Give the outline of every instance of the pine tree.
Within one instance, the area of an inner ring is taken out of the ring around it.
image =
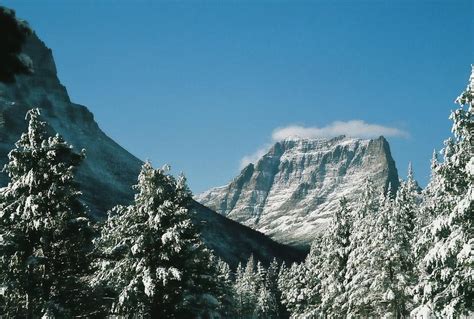
[[[2,303],[3,315],[13,318],[37,318],[43,316],[70,317],[82,315],[93,316],[90,291],[84,277],[90,273],[91,253],[93,232],[84,207],[80,201],[80,193],[78,185],[74,180],[74,173],[84,156],[73,152],[72,148],[59,135],[50,136],[45,122],[41,121],[39,108],[27,112],[28,131],[24,133],[8,156],[9,160],[4,169],[10,177],[9,185],[0,190],[0,274],[4,291]]]
[[[322,297],[321,280],[323,274],[321,270],[323,265],[325,248],[322,236],[317,236],[313,242],[309,253],[305,261],[306,277],[306,298],[303,300],[306,305],[302,315],[309,318],[318,317],[322,315],[321,306]]]
[[[308,271],[306,267],[305,263],[298,264],[294,263],[289,269],[283,268],[284,270],[280,273],[279,282],[279,288],[281,292],[281,299],[282,303],[290,314],[290,318],[296,318],[302,314],[307,308],[308,304],[307,302],[309,294],[307,279],[306,275]]]
[[[267,269],[265,283],[270,292],[271,295],[274,296],[276,309],[275,310],[276,315],[275,318],[285,318],[289,315],[284,307],[281,302],[281,293],[278,287],[279,275],[280,267],[278,261],[274,258]]]
[[[278,310],[277,303],[275,296],[267,285],[263,285],[259,288],[257,301],[256,306],[256,318],[263,319],[274,319],[279,318],[277,310]]]
[[[244,308],[244,295],[245,295],[243,279],[244,274],[244,270],[241,262],[240,264],[240,261],[236,269],[235,275],[235,279],[233,287],[233,290],[235,294],[235,311],[238,319],[239,318],[243,318]]]
[[[346,294],[344,283],[347,270],[347,263],[350,251],[350,241],[351,227],[350,212],[347,201],[344,197],[340,202],[340,207],[335,211],[323,241],[324,252],[322,257],[323,261],[322,268],[321,290],[325,292],[322,295],[322,300],[321,311],[328,317],[334,317],[339,318],[344,317],[344,306]]]
[[[218,306],[218,301],[212,293],[213,279],[216,275],[212,255],[204,246],[191,220],[187,209],[191,196],[183,176],[177,179],[167,174],[168,168],[153,169],[150,163],[144,163],[138,178],[138,184],[134,187],[137,191],[134,202],[128,206],[118,206],[109,213],[109,217],[96,244],[103,257],[95,282],[104,283],[117,292],[117,297],[112,306],[113,313],[128,316],[138,316],[142,318],[183,318],[195,316],[203,311],[214,311]]]
[[[291,315],[291,318],[298,318],[305,317],[312,318],[320,315],[321,297],[321,285],[322,245],[322,237],[317,237],[313,242],[310,251],[304,262],[299,264],[294,263],[289,270],[282,271],[279,280],[279,286],[281,293],[281,301]]]
[[[449,139],[445,142],[444,155],[444,161],[436,166],[437,187],[441,190],[432,194],[436,203],[433,221],[422,230],[424,234],[431,242],[419,264],[420,280],[416,290],[416,296],[420,306],[413,311],[413,315],[434,315],[447,318],[455,318],[464,315],[473,315],[474,309],[473,301],[474,297],[473,289],[474,283],[473,230],[474,194],[473,185],[474,177],[473,140],[474,126],[473,122],[474,102],[474,68],[467,88],[456,101],[461,106],[451,114],[450,119],[454,121],[452,130],[454,137]],[[414,249],[423,252],[423,247]]]
[[[431,174],[429,183],[422,192],[421,197],[422,200],[419,206],[419,211],[416,217],[415,229],[414,233],[416,238],[415,241],[418,242],[422,233],[422,229],[432,222],[439,212],[445,209],[441,207],[444,203],[439,200],[445,196],[445,190],[443,186],[442,178],[438,171],[439,163],[436,150],[434,150],[432,155],[431,164]]]
[[[253,255],[251,255],[248,260],[245,269],[243,269],[240,264],[237,270],[235,285],[236,298],[238,302],[237,306],[237,310],[239,318],[252,318],[255,312],[258,296],[258,280],[255,271],[256,264]]]
[[[440,174],[438,169],[440,164],[439,164],[436,151],[434,151],[432,156],[431,165],[431,177],[427,186],[422,193],[422,201],[419,208],[416,220],[413,241],[412,245],[414,262],[417,269],[422,264],[422,260],[432,245],[433,235],[427,226],[431,224],[440,214],[451,206],[449,202],[445,200],[447,193],[444,185],[443,178]],[[416,276],[423,272],[421,269],[416,271]]]
[[[280,301],[280,294],[278,290],[278,262],[277,262],[275,258],[266,270],[260,262],[257,263],[256,275],[257,285],[257,297],[255,317],[265,319],[281,318],[285,316],[285,313],[279,305]]]
[[[380,201],[380,209],[376,217],[376,230],[373,237],[373,243],[367,266],[373,275],[372,281],[370,286],[371,302],[374,312],[377,317],[399,318],[404,318],[408,315],[411,302],[410,289],[413,281],[410,232],[405,221],[405,212],[399,209],[393,202],[387,193],[387,196],[382,195]]]
[[[354,214],[353,230],[350,236],[350,244],[349,248],[350,252],[347,263],[347,270],[344,284],[346,292],[346,302],[343,308],[347,317],[366,317],[374,315],[373,296],[370,290],[370,286],[374,276],[372,267],[370,267],[370,255],[375,244],[373,237],[376,233],[376,214],[379,210],[379,194],[381,193],[376,191],[372,181],[367,178],[364,188],[364,190],[357,204]]]
[[[254,275],[255,281],[256,286],[259,288],[265,285],[265,283],[266,275],[267,271],[259,259],[256,264],[255,273]]]
[[[416,222],[418,215],[419,208],[421,200],[420,188],[414,177],[413,168],[410,162],[408,169],[408,175],[406,181],[401,181],[400,186],[396,193],[395,204],[397,206],[398,214],[400,221],[404,226],[408,233],[412,233],[415,227]]]
[[[237,301],[235,299],[235,293],[233,284],[231,271],[229,265],[221,259],[218,259],[217,264],[217,276],[215,284],[216,288],[216,296],[219,302],[219,311],[220,315],[224,318],[233,318],[237,316],[236,309],[237,305]]]
[[[398,303],[397,314],[406,315],[408,310],[413,306],[412,298],[408,296],[412,293],[413,287],[417,280],[417,272],[413,270],[416,266],[416,257],[413,250],[413,244],[417,239],[420,225],[426,217],[422,216],[422,211],[421,207],[422,199],[421,189],[415,179],[413,169],[410,162],[408,169],[408,174],[406,180],[401,182],[396,194],[392,209],[393,213],[390,221],[392,229],[390,234],[393,238],[387,239],[387,242],[395,240],[395,245],[400,249],[397,256],[392,256],[393,259],[391,265],[395,269],[400,267],[400,274],[397,275],[401,286],[393,289],[395,295]],[[405,228],[401,230],[400,226]]]
[[[15,11],[2,6],[0,6],[0,28],[2,31],[0,35],[0,43],[3,43],[0,47],[0,82],[15,82],[15,76],[19,74],[27,74],[33,71],[31,59],[26,54],[22,53],[23,46],[27,38],[31,35],[32,31],[27,22],[21,20],[16,17]]]

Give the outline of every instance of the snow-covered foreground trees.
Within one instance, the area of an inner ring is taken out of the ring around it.
[[[144,163],[138,179],[138,184],[134,187],[137,191],[134,202],[128,206],[118,206],[109,213],[109,217],[96,244],[103,258],[98,263],[99,268],[96,276],[96,282],[104,285],[116,293],[115,298],[112,303],[112,313],[127,316],[137,316],[141,318],[192,318],[203,312],[210,316],[220,305],[214,290],[216,286],[215,280],[219,278],[215,260],[210,252],[203,244],[196,229],[192,223],[187,209],[191,196],[183,176],[177,179],[167,173],[167,168],[153,169],[150,163]]]
[[[346,201],[342,200],[330,223],[328,230],[321,239],[315,241],[305,262],[300,265],[294,265],[280,277],[280,286],[282,290],[283,300],[293,318],[317,318],[322,317],[335,318],[382,317],[399,318],[408,315],[409,289],[413,276],[407,269],[411,254],[407,232],[401,210],[397,210],[391,197],[375,190],[371,181],[367,180],[359,202],[350,209]]]
[[[474,165],[473,146],[474,72],[467,89],[457,100],[460,106],[452,115],[454,136],[446,141],[441,162],[433,155],[431,180],[425,190],[420,190],[410,165],[406,179],[395,192],[375,189],[370,180],[366,181],[360,198],[352,203],[342,200],[323,236],[316,238],[305,261],[289,268],[274,261],[267,268],[251,256],[245,265],[240,264],[234,272],[225,262],[215,257],[203,244],[187,210],[191,197],[184,177],[174,178],[165,169],[154,169],[149,163],[145,163],[138,178],[135,200],[128,206],[118,206],[110,212],[99,237],[92,241],[94,233],[80,200],[80,193],[74,179],[74,172],[84,155],[74,153],[69,145],[58,136],[49,136],[46,124],[39,119],[39,111],[35,109],[28,113],[29,127],[11,152],[5,169],[11,180],[8,186],[0,189],[0,312],[7,317],[36,318],[102,317],[109,315],[131,318],[237,318],[244,319],[265,318],[407,318],[458,318],[474,316],[473,197]]]
[[[350,237],[352,226],[351,213],[345,198],[342,198],[339,209],[335,213],[323,241],[326,253],[323,257],[321,271],[323,275],[321,282],[321,291],[325,291],[321,296],[321,312],[330,315],[342,317],[345,312],[344,306],[346,302],[346,293],[345,278],[347,270],[347,263],[351,247]]]
[[[456,101],[461,106],[451,114],[454,136],[445,142],[442,163],[433,157],[431,182],[422,193],[414,178],[410,164],[407,180],[402,182],[393,199],[390,191],[386,195],[380,190],[375,190],[368,180],[361,197],[354,203],[342,203],[322,241],[317,240],[305,262],[282,270],[279,280],[282,291],[282,301],[294,318],[357,318],[361,317],[388,318],[402,318],[410,316],[421,319],[442,318],[457,318],[474,316],[474,253],[473,203],[474,193],[474,125],[473,121],[474,101],[474,71],[467,89]]]
[[[473,251],[474,241],[474,230],[473,226],[474,214],[474,190],[473,186],[474,176],[474,124],[473,120],[474,106],[474,69],[468,87],[456,101],[461,106],[449,116],[454,121],[452,131],[455,137],[445,142],[444,159],[442,163],[434,163],[433,168],[432,180],[426,210],[430,212],[426,225],[421,230],[420,239],[416,246],[419,257],[420,280],[416,288],[416,299],[421,305],[413,311],[413,315],[426,316],[435,315],[447,318],[456,318],[474,311],[474,255]]]
[[[275,259],[266,269],[259,261],[255,262],[254,257],[250,256],[244,269],[240,263],[237,268],[235,276],[234,286],[233,290],[234,294],[234,306],[235,312],[228,318],[240,318],[245,319],[260,318],[265,319],[282,318],[286,314],[285,309],[281,307],[280,294],[277,284],[279,267]]]
[[[29,121],[28,131],[22,135],[15,148],[8,155],[9,160],[5,167],[11,181],[8,185],[0,190],[0,278],[3,291],[0,304],[2,315],[11,318],[38,318],[42,316],[66,318],[80,315],[89,317],[93,315],[90,290],[84,278],[90,271],[93,232],[83,206],[79,200],[80,193],[74,179],[74,172],[84,155],[74,153],[71,147],[58,135],[52,137],[48,135],[46,124],[39,119],[40,113],[38,109],[33,109],[26,114]]]
[[[51,136],[46,123],[40,120],[40,110],[34,109],[27,113],[29,126],[9,155],[9,161],[4,168],[11,180],[8,186],[0,189],[0,316],[11,318],[71,318],[76,317],[103,318],[108,315],[141,318],[279,318],[281,310],[277,286],[278,266],[275,260],[268,269],[250,259],[243,277],[236,276],[225,262],[215,257],[203,244],[187,210],[191,196],[183,176],[176,179],[167,173],[167,169],[153,169],[149,163],[145,163],[139,176],[135,200],[130,206],[118,206],[111,211],[99,237],[91,225],[84,206],[80,202],[80,190],[74,179],[74,172],[84,157],[83,153],[77,154],[59,135]],[[248,303],[244,305],[237,301],[239,294],[246,296]]]
[[[315,317],[320,314],[320,303],[321,299],[320,292],[320,283],[321,251],[321,239],[319,238],[313,242],[310,252],[305,261],[300,264],[294,263],[287,271],[285,266],[281,269],[278,285],[281,290],[281,301],[290,313],[292,318],[309,317]]]

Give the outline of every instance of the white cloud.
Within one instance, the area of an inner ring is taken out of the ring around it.
[[[299,125],[291,125],[275,129],[272,134],[272,141],[274,142],[283,140],[287,138],[329,138],[344,135],[349,137],[364,138],[376,138],[382,135],[386,137],[395,137],[408,138],[409,136],[408,132],[397,128],[385,126],[377,124],[371,124],[361,120],[351,120],[346,122],[342,121],[336,121],[324,127],[307,127]],[[267,144],[253,153],[242,158],[240,162],[240,169],[242,169],[251,163],[255,163],[268,152],[272,144]]]
[[[239,168],[241,169],[245,168],[248,164],[253,163],[255,163],[268,152],[271,146],[272,145],[268,144],[264,146],[263,146],[253,153],[245,156],[241,159]]]
[[[272,141],[279,141],[288,138],[296,137],[303,138],[329,138],[344,135],[349,137],[368,138],[375,138],[382,135],[386,137],[401,137],[406,138],[410,135],[407,132],[397,128],[385,126],[377,124],[372,124],[359,120],[351,120],[346,122],[340,121],[336,121],[324,127],[307,127],[296,125],[292,125],[285,127],[275,129],[272,134]]]

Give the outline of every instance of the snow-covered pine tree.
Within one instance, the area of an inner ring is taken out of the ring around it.
[[[265,319],[283,318],[286,313],[279,308],[280,296],[278,289],[278,264],[275,258],[272,262],[266,270],[260,262],[257,263],[256,277],[258,285],[257,298],[255,317]]]
[[[349,248],[350,252],[347,263],[347,269],[344,283],[346,294],[345,303],[343,308],[346,312],[346,316],[350,318],[359,317],[368,317],[374,315],[374,308],[372,303],[373,297],[370,288],[374,275],[372,267],[370,267],[370,256],[374,247],[373,237],[376,233],[376,215],[379,210],[379,196],[380,192],[377,192],[372,181],[368,178],[365,183],[363,191],[360,198],[356,204],[354,215],[353,230],[350,235],[350,244]]]
[[[290,316],[290,312],[287,306],[287,300],[285,300],[285,299],[290,287],[289,281],[291,280],[291,275],[290,271],[291,267],[289,269],[287,266],[284,262],[282,262],[278,270],[277,289],[278,287],[279,295],[279,301],[278,299],[280,309],[284,310],[279,313],[286,314],[285,318]]]
[[[289,313],[291,318],[313,318],[321,315],[320,309],[321,303],[321,280],[320,282],[322,259],[322,237],[317,237],[313,242],[310,251],[304,262],[299,264],[294,263],[289,270],[282,272],[279,281],[279,286],[281,293],[281,301]]]
[[[421,202],[419,206],[418,214],[416,218],[414,234],[414,241],[419,244],[419,241],[423,235],[422,229],[432,222],[435,217],[437,217],[439,211],[445,210],[441,207],[444,203],[439,200],[445,196],[444,184],[442,181],[442,177],[438,171],[439,163],[436,150],[434,150],[432,155],[431,164],[431,172],[430,181],[421,194]]]
[[[279,275],[280,267],[278,261],[274,258],[267,269],[265,283],[271,294],[275,300],[276,308],[275,312],[276,314],[275,318],[284,318],[289,317],[285,307],[281,304],[281,293],[278,287]]]
[[[408,174],[406,180],[400,182],[400,186],[397,191],[394,201],[390,203],[392,213],[389,222],[393,229],[390,234],[391,238],[387,239],[387,242],[391,241],[395,241],[395,245],[401,249],[397,255],[392,257],[391,267],[395,269],[400,266],[399,282],[404,287],[393,288],[394,293],[397,297],[399,304],[398,314],[402,314],[411,309],[413,305],[412,298],[409,297],[417,280],[416,277],[417,273],[414,269],[416,264],[413,248],[413,244],[416,239],[418,231],[423,220],[421,209],[422,198],[421,189],[415,179],[413,169],[410,162],[408,169]],[[405,229],[398,229],[401,224]]]
[[[452,130],[454,137],[445,141],[444,160],[435,169],[440,178],[437,182],[441,191],[436,193],[436,197],[435,216],[432,222],[423,229],[424,235],[431,239],[431,244],[419,264],[420,278],[416,291],[417,301],[421,304],[412,312],[412,316],[426,317],[433,315],[446,318],[456,318],[464,315],[469,316],[474,315],[474,258],[473,249],[474,191],[473,187],[474,175],[474,124],[473,120],[474,106],[474,68],[467,88],[456,101],[461,106],[451,114],[450,118],[453,122]],[[424,251],[418,247],[414,251]]]
[[[244,269],[239,263],[239,267],[237,268],[236,277],[234,288],[236,294],[237,306],[238,318],[252,318],[254,315],[258,298],[258,280],[255,271],[256,263],[253,255],[251,255],[248,260]]]
[[[387,196],[382,194],[380,201],[380,209],[376,216],[375,232],[372,238],[373,243],[371,249],[368,261],[365,266],[373,274],[372,281],[370,285],[370,302],[373,309],[373,315],[379,318],[404,318],[408,316],[411,303],[410,288],[413,282],[412,261],[411,255],[410,236],[411,232],[407,227],[405,211],[393,203],[388,192]]]
[[[347,200],[344,197],[339,204],[339,208],[335,211],[323,240],[324,253],[322,257],[321,282],[321,289],[324,293],[321,294],[322,301],[321,304],[321,310],[327,317],[334,318],[340,318],[345,316],[344,307],[346,294],[344,284],[347,267],[347,263],[349,255],[351,226],[350,211]]]
[[[443,200],[447,195],[442,176],[440,174],[438,169],[440,164],[439,163],[436,150],[434,151],[432,156],[431,165],[431,175],[430,180],[426,188],[422,192],[422,201],[419,208],[416,220],[412,245],[415,268],[422,265],[422,260],[432,245],[433,236],[427,226],[432,223],[435,218],[443,211],[450,209],[451,205],[450,201]],[[417,276],[424,271],[420,269],[415,272]],[[420,286],[415,289],[419,290]]]
[[[296,318],[302,314],[305,311],[307,304],[306,300],[308,300],[307,277],[306,278],[307,271],[305,263],[293,263],[290,268],[285,268],[280,272],[279,281],[279,288],[281,292],[281,301],[289,313],[291,318]]]
[[[257,286],[257,289],[265,285],[266,272],[267,272],[265,268],[260,260],[258,260],[256,264],[255,273],[255,282]]]
[[[4,169],[8,173],[10,180],[8,185],[0,190],[0,275],[3,287],[2,315],[11,318],[38,318],[42,316],[56,317],[93,316],[90,290],[84,278],[90,271],[93,232],[84,207],[81,203],[78,185],[74,180],[74,173],[84,156],[76,153],[72,149],[60,136],[49,136],[46,122],[40,121],[40,109],[32,109],[27,113],[28,131],[24,133],[8,156],[9,160]]]
[[[396,194],[395,201],[396,208],[398,211],[398,215],[407,231],[410,235],[414,230],[419,211],[421,200],[420,188],[414,177],[413,167],[411,163],[409,163],[407,179],[401,182]]]
[[[239,262],[235,272],[235,279],[233,285],[234,296],[235,304],[235,309],[236,317],[238,318],[242,318],[243,314],[244,302],[244,290],[243,283],[244,269],[241,262]]]
[[[219,311],[220,315],[224,318],[233,318],[237,316],[236,312],[236,308],[237,302],[235,299],[235,293],[232,278],[232,274],[229,265],[221,259],[218,259],[217,264],[217,276],[215,284],[217,293],[216,296],[219,302]]]
[[[255,317],[259,319],[275,319],[279,318],[278,311],[277,301],[274,295],[268,286],[264,284],[259,288],[256,306]]]
[[[167,173],[169,168],[155,169],[148,162],[143,165],[138,178],[138,184],[134,187],[137,191],[134,201],[130,206],[118,206],[111,211],[102,231],[101,237],[96,240],[97,249],[102,253],[103,259],[98,265],[99,269],[94,282],[104,283],[117,293],[112,306],[112,313],[143,318],[192,318],[206,311],[213,312],[219,305],[213,293],[213,279],[216,275],[211,254],[205,247],[190,219],[190,214],[187,208],[191,197],[183,176],[177,179]]]

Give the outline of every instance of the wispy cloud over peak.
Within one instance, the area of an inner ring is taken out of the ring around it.
[[[367,123],[361,120],[352,120],[348,121],[336,121],[324,127],[308,127],[297,125],[291,125],[275,129],[272,134],[272,141],[279,141],[288,138],[329,138],[344,135],[349,137],[366,138],[375,138],[382,135],[386,137],[397,137],[406,138],[410,135],[406,131],[396,128],[375,124]]]
[[[330,138],[344,135],[348,137],[363,138],[376,138],[380,136],[390,137],[407,138],[409,137],[409,133],[404,130],[398,128],[386,126],[378,124],[368,123],[361,120],[351,120],[349,121],[336,121],[326,126],[320,127],[310,127],[298,125],[291,125],[275,129],[272,133],[272,142],[281,141],[290,138],[302,138],[306,139],[325,138]],[[255,163],[268,152],[273,143],[268,143],[251,154],[243,157],[240,162],[240,169],[242,169],[251,163]]]

